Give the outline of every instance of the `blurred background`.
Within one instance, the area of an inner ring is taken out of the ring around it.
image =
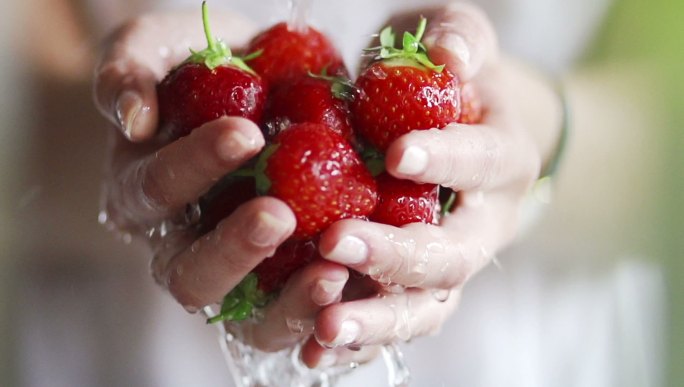
[[[684,2],[621,0],[563,11],[559,2],[527,0],[519,9],[497,7],[495,0],[482,3],[502,31],[503,47],[561,78],[572,112],[570,144],[554,185],[554,197],[529,231],[498,258],[502,267],[490,267],[467,287],[461,308],[441,336],[414,341],[404,349],[419,386],[684,386],[684,208],[681,204],[684,190],[684,52]],[[175,304],[149,277],[147,251],[135,243],[127,244],[98,224],[100,180],[107,128],[93,107],[90,82],[100,42],[112,28],[134,14],[161,7],[163,2],[52,0],[33,0],[29,2],[0,2],[0,113],[0,384],[10,386],[230,386],[213,329]],[[526,29],[534,29],[534,45],[512,39],[517,31],[524,38]],[[434,371],[434,359],[451,359],[449,370]],[[531,9],[545,9],[557,19],[541,19]],[[515,24],[509,14],[531,14],[531,19]],[[543,35],[556,22],[569,26]],[[276,3],[265,1],[262,8]]]

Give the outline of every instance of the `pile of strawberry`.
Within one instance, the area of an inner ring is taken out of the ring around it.
[[[303,31],[289,29],[286,23],[277,24],[254,37],[246,48],[244,57],[235,56],[224,43],[213,38],[209,29],[206,6],[203,2],[203,20],[209,48],[193,54],[168,74],[157,87],[162,130],[174,139],[189,134],[193,128],[225,115],[246,117],[262,127],[267,144],[258,156],[242,169],[228,175],[201,199],[201,232],[208,232],[240,205],[259,195],[269,195],[283,200],[294,212],[298,224],[291,238],[278,248],[273,257],[266,259],[225,298],[220,315],[209,321],[242,320],[251,316],[254,308],[263,306],[277,294],[292,273],[318,257],[316,240],[319,234],[336,221],[353,217],[399,226],[413,222],[438,223],[440,214],[439,186],[397,179],[384,172],[383,153],[392,141],[414,129],[442,128],[452,122],[476,123],[481,117],[481,108],[475,92],[442,66],[436,66],[429,60],[425,46],[420,42],[427,23],[422,18],[415,35],[405,32],[402,49],[395,48],[395,37],[390,27],[382,31],[376,57],[352,83],[338,51],[327,37],[309,26]]]

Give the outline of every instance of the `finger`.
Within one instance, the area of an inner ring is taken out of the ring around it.
[[[511,202],[503,195],[464,192],[462,201],[455,212],[445,217],[440,226],[417,223],[413,223],[400,228],[387,225],[357,220],[346,220],[335,223],[320,237],[320,251],[323,257],[331,261],[345,265],[372,278],[385,285],[397,284],[409,287],[417,287],[433,289],[449,289],[462,286],[467,280],[490,262],[494,254],[512,239],[517,221],[519,203]]]
[[[187,310],[194,311],[209,304],[218,302],[266,257],[272,255],[277,247],[294,231],[296,221],[292,212],[286,204],[274,198],[262,197],[253,200],[240,207],[232,214],[218,225],[216,229],[173,258],[163,269],[163,277],[170,292]]]
[[[454,2],[443,8],[429,24],[423,42],[427,46],[431,60],[438,64],[445,64],[448,69],[456,73],[462,81],[466,81],[475,77],[486,63],[494,61],[498,53],[496,34],[485,13],[475,5],[463,2]]]
[[[386,155],[386,167],[388,172],[398,178],[437,184],[459,191],[464,190],[487,190],[509,185],[514,182],[520,182],[524,188],[535,178],[539,171],[540,163],[539,153],[530,140],[520,129],[509,122],[502,123],[495,117],[489,117],[484,125],[470,125],[452,124],[440,130],[435,129],[413,131],[401,137],[391,144]]]
[[[199,10],[191,12],[178,12],[140,17],[131,21],[117,30],[109,40],[109,44],[95,72],[95,102],[102,114],[112,122],[132,141],[143,141],[151,138],[156,132],[158,120],[158,110],[156,94],[156,85],[172,67],[184,60],[189,54],[189,47],[198,50],[206,47],[206,42],[200,22],[201,16]],[[254,30],[250,22],[236,14],[212,11],[211,19],[216,35],[225,39],[229,46],[240,45],[247,41]]]
[[[325,308],[318,315],[315,326],[315,336],[317,341],[326,347],[336,347],[343,346],[350,347],[387,344],[398,340],[407,341],[416,337],[437,334],[446,320],[456,307],[460,299],[460,293],[454,291],[445,301],[443,297],[437,297],[430,291],[415,289],[408,289],[400,294],[390,294],[379,297],[345,303],[338,303]]]
[[[171,143],[154,154],[123,170],[120,177],[121,203],[137,219],[156,219],[171,216],[184,209],[188,203],[196,202],[198,197],[203,194],[222,177],[232,171],[257,154],[264,144],[264,140],[260,130],[254,123],[246,119],[235,117],[223,117],[202,126],[189,135]]]
[[[293,275],[276,300],[270,303],[264,311],[264,318],[258,323],[252,324],[247,328],[250,344],[263,351],[272,352],[290,347],[313,333],[313,323],[316,315],[322,307],[328,305],[341,299],[343,289],[349,277],[348,269],[340,265],[322,260],[317,260]]]
[[[379,355],[381,348],[378,346],[366,346],[353,350],[343,347],[329,349],[321,346],[313,336],[306,341],[301,350],[301,360],[307,367],[311,368],[326,369],[332,367],[352,367],[370,362]]]

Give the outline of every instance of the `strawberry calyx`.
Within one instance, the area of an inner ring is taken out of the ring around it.
[[[271,296],[264,293],[258,286],[258,278],[256,274],[250,273],[230,292],[224,297],[219,314],[206,320],[207,324],[211,324],[223,321],[242,321],[252,317],[255,309],[264,307],[270,300]]]
[[[310,71],[308,72],[308,76],[315,79],[320,79],[329,82],[331,86],[331,94],[337,99],[345,101],[352,101],[354,97],[355,87],[353,83],[349,78],[342,76],[332,76],[327,74],[327,68],[324,68],[320,74],[315,74]]]
[[[415,34],[408,32],[404,32],[401,49],[396,48],[396,36],[391,26],[385,27],[381,32],[379,37],[381,46],[367,49],[367,51],[379,53],[375,59],[380,60],[389,64],[406,65],[414,65],[418,64],[431,70],[440,73],[444,70],[445,65],[436,65],[429,59],[426,46],[421,41],[427,28],[427,18],[421,17]]]
[[[245,63],[260,56],[262,52],[261,50],[251,53],[244,57],[234,56],[230,48],[222,40],[214,38],[211,32],[208,14],[208,8],[205,0],[202,3],[202,16],[205,36],[207,41],[208,47],[203,50],[199,51],[190,50],[191,54],[183,63],[198,63],[203,64],[211,70],[224,65],[232,65],[251,74],[257,74]]]
[[[236,170],[229,174],[229,176],[236,177],[253,177],[255,180],[257,194],[262,196],[267,194],[271,186],[271,182],[265,172],[268,165],[268,160],[278,148],[279,144],[268,144],[262,151],[257,158],[256,162],[252,168],[243,168]]]
[[[374,178],[385,172],[385,157],[383,153],[379,151],[375,148],[371,146],[365,146],[361,153],[361,157],[364,163],[369,171]]]

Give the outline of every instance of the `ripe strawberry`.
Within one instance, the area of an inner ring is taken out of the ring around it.
[[[483,107],[482,102],[477,92],[472,83],[463,83],[461,87],[461,113],[458,122],[465,124],[477,124],[481,122],[483,117]]]
[[[276,297],[291,275],[307,264],[320,257],[316,244],[311,240],[299,240],[289,239],[279,246],[272,257],[266,258],[229,293],[223,299],[220,314],[207,320],[208,324],[223,321],[241,321],[251,317],[255,308],[261,308],[267,305],[272,299]]]
[[[255,179],[251,177],[234,177],[229,175],[221,181],[199,200],[200,212],[199,233],[204,234],[214,229],[219,222],[231,214],[241,205],[252,199],[257,197],[255,183]]]
[[[265,180],[258,178],[259,189],[284,201],[292,208],[297,220],[297,227],[293,235],[297,239],[305,239],[313,237],[338,220],[349,218],[363,218],[372,213],[377,201],[376,185],[371,175],[352,147],[343,137],[324,125],[307,123],[294,125],[281,132],[262,155],[267,164],[257,163],[257,169],[262,168]]]
[[[203,19],[208,48],[198,52],[191,51],[192,55],[168,74],[157,87],[160,119],[161,126],[172,139],[187,135],[196,127],[225,115],[239,116],[247,118],[259,124],[265,105],[267,90],[266,83],[244,63],[249,57],[243,59],[233,56],[231,51],[223,42],[215,40],[211,35],[209,27],[207,5],[203,2],[202,7]]]
[[[434,184],[421,184],[408,180],[398,179],[386,173],[382,174],[375,178],[378,186],[378,205],[369,219],[375,222],[392,225],[399,227],[409,223],[420,222],[424,223],[437,224],[439,217],[439,186]]]
[[[372,63],[361,73],[356,82],[357,95],[351,106],[354,126],[369,142],[381,151],[385,151],[392,141],[411,130],[420,129],[441,128],[452,122],[456,122],[460,114],[460,89],[458,79],[442,66],[435,66],[428,58],[425,46],[420,42],[426,27],[426,20],[422,17],[415,36],[406,32],[403,39],[403,49],[394,49],[395,37],[390,27],[385,28],[380,34],[380,53],[376,61]]]
[[[313,240],[303,240],[289,239],[280,245],[272,257],[264,259],[252,272],[258,277],[258,289],[268,294],[280,291],[292,274],[316,258],[320,257],[317,245]]]
[[[265,122],[270,136],[273,136],[291,124],[302,123],[316,123],[325,125],[341,135],[351,143],[355,143],[351,125],[348,101],[351,97],[351,81],[343,77],[331,77],[324,75],[306,75],[289,82],[285,83],[271,93],[265,115]]]
[[[296,78],[311,72],[317,75],[327,68],[329,74],[336,75],[346,74],[346,70],[341,57],[339,53],[327,37],[312,27],[306,27],[304,31],[293,30],[285,22],[275,25],[256,36],[247,47],[247,52],[256,52],[261,51],[262,55],[252,60],[251,64],[252,68],[272,85],[276,85],[292,78]]]

